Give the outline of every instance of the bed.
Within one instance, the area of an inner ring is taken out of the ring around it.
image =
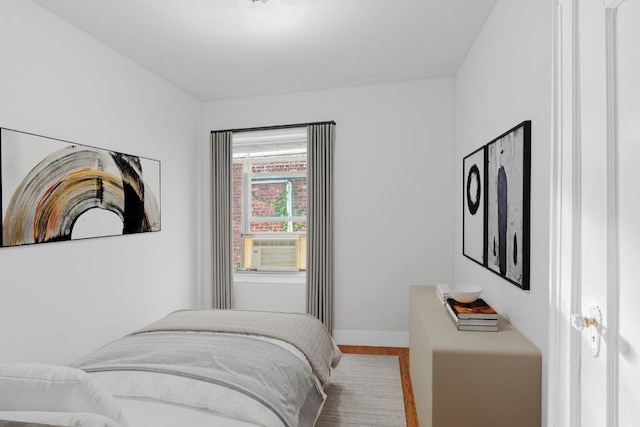
[[[150,425],[159,427],[180,425],[241,427],[246,426],[314,426],[326,399],[325,391],[332,371],[340,361],[341,353],[324,326],[315,318],[307,314],[225,310],[180,310],[108,344],[64,367],[27,364],[0,364],[0,420],[10,420],[40,425],[131,427]],[[4,395],[14,396],[5,402]]]

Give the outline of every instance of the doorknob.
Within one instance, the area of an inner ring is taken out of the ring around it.
[[[591,305],[589,309],[589,316],[585,316],[581,314],[571,314],[571,324],[576,330],[581,331],[585,329],[589,329],[590,335],[590,343],[593,357],[598,357],[600,347],[601,333],[601,327],[602,317],[600,308],[596,305]]]
[[[598,322],[595,317],[587,317],[580,314],[571,314],[571,324],[576,330],[580,331],[591,326],[596,326]]]

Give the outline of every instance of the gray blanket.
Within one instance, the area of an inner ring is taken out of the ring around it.
[[[72,366],[90,372],[122,370],[135,370],[157,372],[182,376],[225,386],[246,394],[262,403],[274,412],[286,426],[312,426],[324,401],[324,396],[308,365],[289,351],[273,343],[246,336],[196,332],[138,332],[115,341],[74,362]]]
[[[156,331],[198,331],[223,332],[259,335],[279,339],[294,345],[307,357],[314,371],[325,387],[329,381],[330,369],[336,367],[341,357],[340,351],[322,323],[314,317],[304,313],[288,313],[236,310],[180,310],[172,313],[162,319],[134,332],[134,334]]]

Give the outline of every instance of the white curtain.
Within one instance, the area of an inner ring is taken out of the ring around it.
[[[212,152],[212,181],[211,185],[212,191],[211,195],[212,205],[212,307],[220,309],[232,309],[232,283],[233,279],[232,262],[233,251],[232,244],[232,131],[222,131],[220,132],[212,132],[211,136]]]
[[[335,133],[335,124],[331,123],[307,125],[308,141],[308,148],[307,153],[308,159],[308,187],[307,240],[308,244],[307,255],[307,312],[321,320],[331,334],[333,327],[333,301],[334,267],[333,219],[334,215],[333,200],[333,165]]]

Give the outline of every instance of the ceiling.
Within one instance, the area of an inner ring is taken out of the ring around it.
[[[454,75],[497,0],[270,0],[266,1],[228,0],[33,0],[47,9],[200,100],[209,100],[383,83]]]

